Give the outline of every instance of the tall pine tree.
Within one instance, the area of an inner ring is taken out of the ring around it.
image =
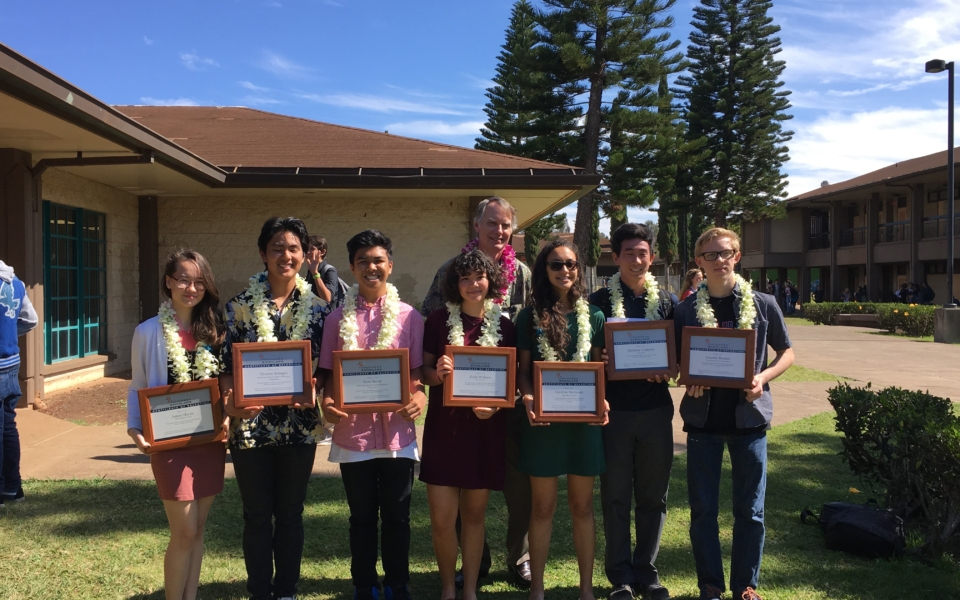
[[[784,130],[781,123],[791,118],[786,112],[790,107],[782,82],[778,80],[786,64],[775,57],[780,51],[779,28],[766,13],[773,3],[768,0],[700,0],[700,6],[694,9],[694,21],[688,50],[689,74],[677,78],[679,96],[685,100],[685,117],[689,139],[704,141],[708,158],[691,172],[690,196],[703,205],[700,212],[719,226],[725,226],[732,216],[750,219],[781,214],[783,209],[779,202],[785,197],[786,175],[780,171],[788,158],[787,144],[794,132]]]
[[[545,44],[563,68],[558,74],[564,93],[584,99],[586,107],[580,139],[582,166],[588,174],[605,174],[605,154],[611,143],[609,138],[612,128],[617,128],[622,141],[635,143],[656,134],[658,119],[656,86],[662,75],[677,72],[683,56],[673,52],[679,42],[671,41],[668,30],[674,22],[667,13],[676,0],[542,0],[548,9],[537,16],[543,26]],[[637,182],[644,176],[631,170],[642,169],[642,163],[635,160],[638,152],[623,152],[613,165],[619,172],[612,174],[614,195],[605,187],[579,199],[574,235],[575,244],[586,251],[586,264],[594,266],[599,255],[595,250],[599,245],[597,226],[599,202],[606,201],[616,205],[627,204],[631,199],[627,190],[634,194],[646,194],[644,187],[615,182],[617,174]],[[652,202],[654,197],[650,194],[640,202]],[[615,99],[617,111],[610,111]]]
[[[535,10],[527,0],[518,0],[514,5],[493,81],[494,85],[485,92],[488,99],[484,110],[488,118],[474,147],[480,149],[571,165],[578,163],[576,139],[576,122],[582,111],[574,105],[572,97],[562,91],[556,74],[560,69],[559,60],[540,43]]]

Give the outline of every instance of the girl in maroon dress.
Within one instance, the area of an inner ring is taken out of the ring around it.
[[[515,330],[511,320],[499,313],[498,294],[503,282],[499,268],[483,253],[477,250],[457,256],[446,271],[442,287],[447,307],[433,312],[425,324],[423,365],[424,381],[430,386],[429,403],[424,430],[420,480],[426,483],[433,543],[441,579],[441,600],[456,599],[455,580],[458,546],[455,523],[459,512],[462,525],[460,540],[464,581],[462,600],[476,600],[476,589],[484,537],[484,518],[490,490],[503,490],[506,465],[506,413],[496,408],[443,407],[444,382],[453,370],[452,360],[445,355],[447,345],[477,345],[511,347],[515,345]]]

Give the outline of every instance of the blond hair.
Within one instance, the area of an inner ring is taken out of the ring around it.
[[[736,232],[726,229],[718,227],[714,227],[703,232],[696,241],[694,256],[700,256],[704,245],[718,238],[725,238],[731,240],[731,246],[736,252],[740,252],[740,239]]]

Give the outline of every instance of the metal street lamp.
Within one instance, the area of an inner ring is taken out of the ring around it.
[[[928,61],[925,65],[925,72],[930,73],[939,73],[945,70],[948,72],[948,118],[947,185],[947,220],[947,297],[944,308],[955,308],[953,284],[954,262],[955,214],[954,203],[955,199],[954,166],[954,61],[948,63],[942,60],[936,59]]]

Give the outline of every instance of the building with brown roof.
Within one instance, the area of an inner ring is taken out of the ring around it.
[[[811,289],[820,289],[824,300],[837,302],[846,287],[853,293],[864,285],[870,301],[892,300],[892,294],[904,283],[928,283],[936,294],[935,303],[946,303],[947,155],[945,151],[897,163],[840,183],[828,184],[786,200],[787,218],[780,220],[765,220],[742,224],[743,251],[742,268],[752,272],[754,279],[778,279],[782,282],[790,275],[801,291],[801,302],[808,301]],[[960,263],[956,263],[953,276],[955,290],[960,289]],[[960,233],[959,217],[954,231]]]
[[[393,277],[403,299],[413,304],[422,300],[437,268],[471,239],[473,210],[480,200],[495,194],[505,197],[517,208],[520,228],[580,198],[599,183],[599,177],[559,165],[236,107],[186,107],[110,106],[0,44],[0,215],[0,255],[23,280],[44,325],[27,335],[21,351],[25,399],[41,396],[43,392],[128,369],[133,328],[157,312],[161,263],[178,246],[191,247],[209,258],[224,300],[243,289],[249,276],[262,268],[255,242],[261,225],[268,217],[294,215],[304,220],[312,234],[322,234],[329,242],[328,260],[349,279],[345,241],[362,229],[379,228],[392,238],[396,247]]]

